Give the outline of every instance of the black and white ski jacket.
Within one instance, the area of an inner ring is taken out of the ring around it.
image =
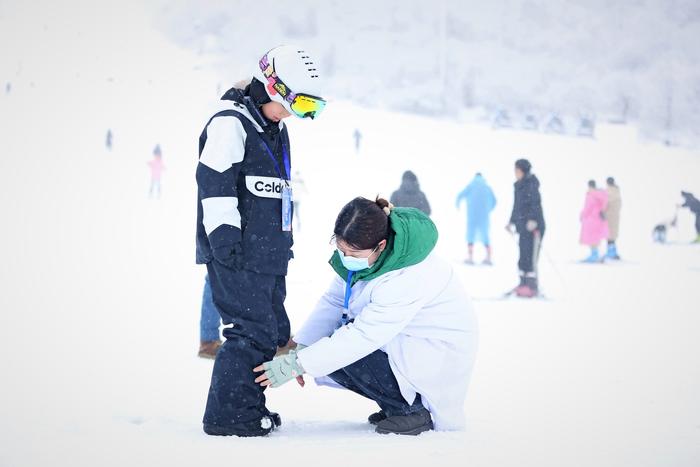
[[[198,192],[196,259],[199,264],[218,261],[229,266],[266,274],[285,275],[293,244],[292,233],[282,231],[282,186],[291,176],[286,172],[283,156],[285,150],[291,158],[287,130],[283,123],[276,124],[265,119],[244,91],[235,88],[228,91],[221,99],[222,109],[209,120],[199,139],[199,161],[196,173]],[[272,154],[266,149],[266,143]]]

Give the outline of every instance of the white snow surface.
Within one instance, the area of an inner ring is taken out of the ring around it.
[[[700,152],[639,143],[631,127],[602,127],[594,141],[514,131],[496,131],[477,125],[362,108],[348,101],[334,101],[316,122],[289,121],[295,170],[301,170],[310,193],[301,201],[302,230],[296,233],[296,255],[289,272],[287,308],[294,328],[298,328],[333,275],[327,264],[333,221],[340,207],[354,196],[391,195],[405,169],[415,170],[433,207],[440,234],[439,252],[453,262],[475,304],[481,327],[479,355],[465,407],[469,427],[464,432],[428,433],[416,438],[376,435],[364,419],[376,406],[348,392],[293,384],[268,392],[268,405],[284,417],[283,427],[265,439],[207,437],[200,429],[212,364],[197,358],[199,309],[205,268],[194,264],[196,142],[221,79],[196,57],[155,32],[147,14],[129,4],[82,3],[79,8],[2,2],[0,6],[1,73],[12,76],[12,92],[0,95],[0,198],[2,202],[0,292],[0,466],[169,466],[270,464],[336,465],[605,466],[700,466],[700,316],[696,292],[700,277],[700,246],[687,244],[694,234],[691,215],[683,209],[668,246],[650,243],[651,227],[672,217],[681,188],[700,193]],[[512,202],[513,160],[528,156],[540,180],[548,226],[540,265],[545,301],[492,300],[516,282],[516,244],[503,230]],[[587,251],[578,245],[578,216],[589,177],[602,182],[608,174],[617,177],[623,196],[619,265],[577,265]],[[463,266],[465,212],[454,209],[454,197],[478,169],[483,172],[499,199],[491,220],[496,263],[492,268]],[[162,146],[166,168],[162,200],[148,200],[148,160],[156,142]],[[354,153],[351,134],[357,126],[364,134],[360,155]],[[114,151],[103,148],[107,127],[114,131]]]

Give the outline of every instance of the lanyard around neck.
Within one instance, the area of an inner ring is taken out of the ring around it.
[[[279,164],[274,154],[269,146],[265,140],[261,137],[262,143],[268,154],[268,155],[273,162],[276,170],[281,180],[291,180],[291,165],[288,151],[287,150],[286,145],[282,141],[283,158],[284,166],[285,170],[286,178],[282,174]]]
[[[343,305],[344,310],[341,319],[341,324],[344,325],[348,324],[349,320],[348,310],[349,308],[349,302],[351,294],[352,280],[354,273],[353,271],[348,271],[348,276],[347,276],[345,292],[344,301],[344,307]]]

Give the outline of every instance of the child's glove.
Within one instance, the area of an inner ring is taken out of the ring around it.
[[[276,357],[271,361],[267,362],[254,370],[264,371],[264,375],[259,376],[255,381],[262,385],[267,386],[278,387],[306,373],[298,361],[296,350],[292,350],[287,354]]]
[[[224,265],[230,268],[236,269],[240,269],[241,257],[241,248],[239,243],[234,245],[226,245],[212,248],[212,254],[215,260]]]

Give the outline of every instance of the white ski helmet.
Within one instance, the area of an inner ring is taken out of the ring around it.
[[[260,59],[255,69],[254,76],[265,85],[266,91],[271,100],[280,103],[292,114],[302,117],[307,116],[297,108],[296,112],[292,107],[293,97],[297,95],[305,95],[320,101],[321,105],[319,109],[310,114],[311,118],[321,111],[326,102],[322,98],[322,80],[319,75],[316,62],[302,47],[291,45],[282,45],[272,49]],[[274,71],[275,75],[284,83],[284,87],[273,87],[274,77],[271,79],[269,75],[270,71]],[[284,92],[287,88],[291,91],[292,95],[282,96],[278,90]],[[313,106],[313,102],[308,104]]]

